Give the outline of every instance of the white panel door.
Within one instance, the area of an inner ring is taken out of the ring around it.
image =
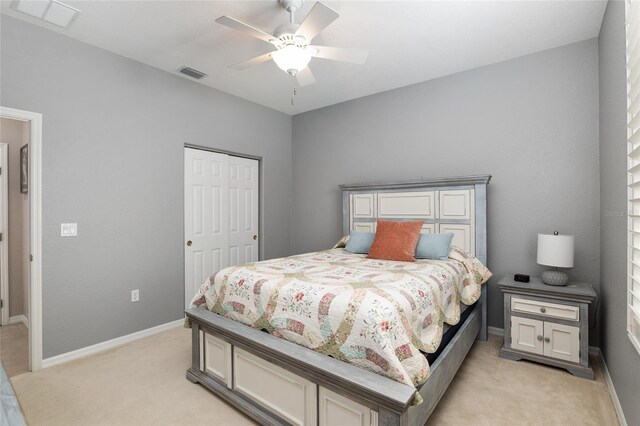
[[[229,156],[229,266],[258,261],[258,213],[259,169],[257,160]]]
[[[518,350],[529,352],[541,355],[543,354],[544,346],[543,336],[544,332],[543,321],[513,316],[511,318],[511,348]]]
[[[579,328],[577,327],[558,324],[551,322],[544,322],[544,329],[545,340],[544,349],[544,355],[554,358],[572,362],[579,362],[579,348],[580,344],[579,337]]]
[[[184,202],[185,214],[185,306],[188,307],[192,298],[207,277],[221,269],[229,265],[229,243],[228,174],[228,155],[221,154],[205,151],[185,148],[185,198]]]

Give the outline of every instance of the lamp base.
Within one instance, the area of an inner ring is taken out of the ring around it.
[[[555,270],[549,270],[543,272],[541,276],[542,282],[545,284],[553,286],[566,286],[569,280],[567,274],[563,272]]]

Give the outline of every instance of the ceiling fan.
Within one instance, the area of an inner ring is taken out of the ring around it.
[[[264,41],[272,45],[276,50],[230,66],[231,69],[242,70],[254,65],[273,60],[279,68],[295,77],[300,86],[304,86],[314,83],[315,79],[308,66],[312,58],[319,58],[361,64],[366,61],[368,52],[363,50],[322,46],[311,45],[311,40],[325,28],[338,18],[339,14],[321,2],[317,2],[301,24],[296,24],[294,18],[295,12],[301,8],[303,0],[279,0],[281,6],[289,12],[290,18],[289,22],[282,24],[275,28],[272,35],[262,31],[228,16],[223,16],[217,19],[216,22]]]

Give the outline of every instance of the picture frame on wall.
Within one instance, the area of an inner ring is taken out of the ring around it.
[[[28,193],[28,175],[29,177],[28,168],[29,159],[28,152],[28,144],[26,144],[20,148],[20,191],[23,195]]]

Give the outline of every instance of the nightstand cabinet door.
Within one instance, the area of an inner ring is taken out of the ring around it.
[[[576,363],[580,361],[579,352],[580,349],[579,328],[550,322],[544,322],[544,329],[545,342],[544,347],[544,355],[554,358]]]
[[[544,322],[542,321],[512,316],[511,319],[511,347],[512,349],[524,351],[541,355],[544,353]]]

